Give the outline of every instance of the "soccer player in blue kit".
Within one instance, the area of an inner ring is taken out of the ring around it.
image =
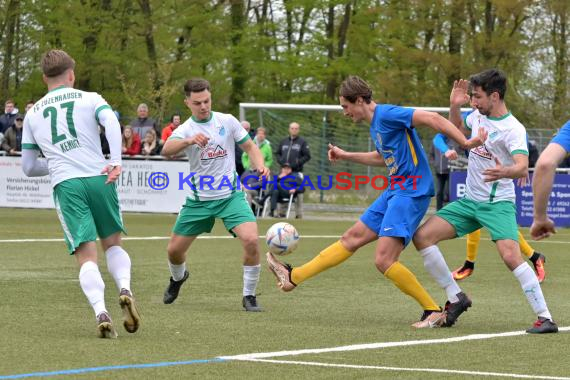
[[[418,225],[427,211],[431,198],[434,194],[432,174],[415,126],[427,126],[450,137],[465,149],[482,145],[487,135],[483,129],[478,136],[469,140],[450,122],[436,113],[390,105],[376,104],[372,99],[372,91],[368,83],[356,76],[350,76],[340,86],[340,101],[344,114],[355,122],[367,121],[370,125],[370,134],[376,146],[376,152],[348,152],[330,144],[328,154],[330,162],[345,160],[371,166],[387,166],[390,177],[390,185],[364,213],[359,220],[343,234],[340,240],[325,249],[303,266],[293,268],[278,261],[271,253],[267,253],[268,266],[277,278],[279,287],[284,291],[290,291],[305,280],[346,260],[359,248],[376,240],[375,261],[377,269],[404,293],[412,297],[421,305],[423,312],[420,321],[411,325],[417,328],[434,327],[447,325],[446,315],[416,278],[414,274],[399,261],[400,254],[411,240]]]
[[[531,236],[536,240],[547,238],[556,232],[554,222],[548,217],[547,212],[548,201],[551,194],[555,175],[555,170],[570,152],[570,120],[563,125],[559,132],[541,154],[536,164],[532,182],[534,203],[534,215],[533,222],[530,229]]]

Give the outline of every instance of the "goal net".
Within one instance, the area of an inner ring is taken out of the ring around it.
[[[353,176],[363,175],[369,178],[378,175],[388,175],[385,167],[370,167],[345,161],[341,161],[334,165],[328,161],[327,152],[329,142],[348,151],[358,151],[363,152],[376,150],[369,133],[369,125],[364,123],[356,124],[342,114],[342,108],[338,105],[311,105],[289,104],[259,103],[240,103],[240,120],[248,120],[254,129],[265,127],[267,139],[271,142],[272,149],[275,154],[280,141],[289,136],[288,127],[291,122],[297,122],[300,126],[300,136],[304,138],[310,146],[311,160],[304,166],[303,173],[309,177],[317,190],[312,191],[307,188],[305,198],[307,202],[328,203],[337,203],[363,205],[363,201],[367,202],[377,197],[379,192],[369,185],[362,185],[356,191],[353,184],[352,189],[341,191],[334,188],[328,190],[319,190],[317,186],[317,177],[321,175],[323,186],[328,184],[329,175],[334,177],[341,172],[349,173]],[[420,128],[418,130],[427,154],[431,148],[431,140],[435,133],[430,128]],[[414,107],[421,109],[447,114],[449,108],[437,107]],[[274,162],[271,172],[278,172],[279,166],[274,156]]]

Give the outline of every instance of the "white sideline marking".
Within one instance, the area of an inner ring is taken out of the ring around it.
[[[308,354],[315,354],[333,352],[341,352],[361,350],[421,345],[444,343],[448,343],[508,337],[527,335],[526,331],[516,331],[500,333],[477,334],[448,338],[420,340],[371,343],[325,348],[307,349],[283,351],[260,353],[254,353],[229,356],[221,356],[220,359],[231,360],[246,360],[299,355]],[[565,327],[560,327],[558,331],[570,331],[570,326]]]
[[[62,238],[42,238],[38,239],[0,239],[0,243],[19,243],[42,242],[62,242],[65,240]],[[123,237],[122,240],[129,241],[159,240],[168,240],[171,238],[168,236],[151,236],[147,237]],[[302,235],[302,238],[316,239],[323,238],[340,238],[340,235]],[[213,239],[234,239],[234,237],[229,235],[217,236],[212,236],[208,235],[204,236],[202,235],[197,238],[200,239],[204,239],[208,240]],[[261,235],[257,237],[265,240],[265,235]]]
[[[413,368],[380,366],[358,365],[312,362],[278,360],[260,359],[239,359],[254,362],[261,362],[281,364],[289,364],[313,366],[342,368],[365,369],[376,369],[389,371],[434,373],[451,374],[460,374],[474,376],[486,376],[531,379],[560,380],[570,380],[570,377],[545,376],[516,374],[510,373],[487,372],[458,370],[444,369],[428,368]]]
[[[65,240],[61,238],[42,238],[38,239],[0,239],[0,243],[23,243],[46,242],[62,242]],[[122,240],[129,241],[161,240],[169,240],[170,236],[159,236],[137,237],[127,237],[122,237]],[[301,235],[301,238],[306,239],[311,239],[340,238],[340,235]],[[209,240],[218,239],[233,239],[233,236],[227,235],[220,236],[201,235],[197,238]],[[568,244],[570,241],[540,240],[542,241],[530,241],[533,243],[560,244]],[[481,240],[487,241],[491,241],[491,238],[481,238]],[[258,238],[265,239],[265,235],[259,235]],[[467,238],[462,237],[461,240],[465,240]]]

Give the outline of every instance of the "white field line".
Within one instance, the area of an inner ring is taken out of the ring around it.
[[[308,354],[316,354],[332,352],[341,352],[397,347],[401,347],[423,345],[480,340],[527,335],[526,331],[511,331],[513,332],[477,334],[447,338],[419,340],[388,342],[383,342],[342,346],[324,348],[295,350],[245,354],[230,356],[223,356],[218,358],[228,360],[243,360],[260,359],[276,357],[292,356]],[[565,327],[560,327],[558,331],[570,331],[570,326]]]
[[[64,238],[41,238],[39,239],[0,239],[0,243],[22,243],[45,242],[64,242]],[[121,238],[125,241],[134,241],[157,240],[168,240],[171,238],[168,236],[160,236],[138,237],[127,237],[129,236]],[[200,239],[210,240],[219,239],[234,239],[234,237],[230,235],[217,236],[213,235],[202,235],[197,238]],[[336,238],[337,239],[341,237],[338,235],[302,235],[303,240],[304,239]],[[265,235],[261,235],[257,237],[265,240]]]
[[[239,359],[245,361],[281,364],[287,364],[313,366],[341,368],[362,369],[372,369],[388,371],[407,372],[435,373],[448,374],[455,374],[473,376],[500,377],[530,379],[561,380],[570,380],[570,377],[530,375],[508,373],[488,372],[475,371],[457,370],[446,369],[426,368],[416,368],[396,367],[380,366],[358,365],[328,363],[295,361],[279,360],[261,359]]]
[[[40,238],[38,239],[0,239],[0,243],[24,243],[47,242],[63,242],[64,238]],[[170,236],[158,236],[136,237],[130,237],[126,236],[121,239],[127,241],[163,240],[169,240]],[[324,239],[333,238],[338,239],[341,235],[301,235],[301,239]],[[202,235],[197,238],[200,239],[210,240],[221,239],[232,239],[235,237],[228,235],[219,236],[213,235]],[[570,241],[540,240],[542,241],[530,241],[531,243],[552,244],[570,244]],[[481,238],[481,240],[487,241],[491,241],[491,238]],[[258,238],[265,239],[265,235],[259,235]],[[466,238],[458,238],[462,240]]]

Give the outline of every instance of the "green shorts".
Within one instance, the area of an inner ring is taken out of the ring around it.
[[[98,235],[102,240],[118,232],[125,232],[124,228],[115,184],[104,184],[108,176],[93,176],[95,177],[72,178],[59,183],[55,186],[53,194],[56,210],[64,232],[66,243],[69,251],[72,255],[82,242],[96,241]]]
[[[435,214],[451,224],[455,229],[458,238],[484,227],[490,232],[493,241],[509,239],[518,242],[518,228],[516,218],[516,208],[515,204],[509,201],[501,201],[492,203],[488,202],[477,202],[463,198],[448,204]]]
[[[173,231],[175,234],[185,236],[196,236],[202,233],[206,233],[211,232],[216,218],[222,219],[226,229],[233,234],[232,229],[241,224],[247,222],[256,222],[256,218],[246,200],[244,192],[236,191],[227,198],[223,199],[207,201],[197,201],[187,198],[186,202],[182,207],[177,218]]]

